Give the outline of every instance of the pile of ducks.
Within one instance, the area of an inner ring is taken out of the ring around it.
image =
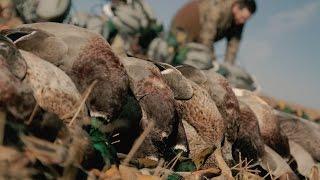
[[[25,24],[13,29],[0,31],[0,105],[2,129],[0,165],[0,177],[8,179],[22,179],[48,177],[75,179],[82,177],[78,171],[87,172],[95,168],[102,172],[120,163],[118,158],[111,158],[102,152],[130,154],[139,136],[148,130],[141,144],[131,156],[135,159],[143,159],[158,163],[164,160],[169,161],[179,155],[181,159],[191,159],[195,170],[217,168],[221,171],[213,176],[234,180],[237,164],[245,158],[251,169],[259,169],[258,177],[269,176],[273,178],[299,179],[300,177],[319,178],[320,144],[320,125],[273,109],[255,93],[247,90],[232,88],[224,77],[212,70],[200,70],[188,65],[174,67],[165,63],[139,58],[113,51],[107,42],[99,35],[82,28],[71,25],[54,23]],[[117,137],[118,141],[114,146],[116,152],[101,150],[99,143],[110,145],[108,138],[97,141],[92,136],[94,130],[101,132],[103,137]]]

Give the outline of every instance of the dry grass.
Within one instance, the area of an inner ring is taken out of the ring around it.
[[[72,126],[76,118],[79,114],[80,112],[83,108],[87,99],[89,96],[93,88],[96,84],[99,81],[95,80],[91,83],[91,84],[86,90],[83,95],[82,98],[81,102],[76,112],[72,118],[68,125],[69,127]]]
[[[253,160],[248,161],[247,158],[242,159],[241,153],[239,153],[239,163],[232,167],[231,170],[236,171],[238,172],[234,178],[238,180],[244,179],[248,179],[249,176],[253,178],[251,179],[255,179],[262,178],[259,175],[260,171],[255,169],[252,169],[257,165],[251,164]]]
[[[39,107],[38,103],[37,102],[27,122],[25,123],[28,125],[30,125],[32,122],[34,118],[37,111],[38,111]]]
[[[161,170],[165,163],[164,159],[160,159],[159,163],[158,163],[157,167],[156,167],[154,172],[153,175],[156,176],[160,177],[161,173]]]
[[[171,172],[173,168],[176,164],[181,156],[182,152],[178,153],[167,165],[166,163],[164,169],[168,169],[169,165],[170,166],[169,171],[163,171],[162,175],[159,177],[162,179],[166,179],[170,174],[169,172],[170,172]]]

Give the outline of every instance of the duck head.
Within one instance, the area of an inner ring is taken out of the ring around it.
[[[11,40],[4,36],[0,35],[0,106],[4,107],[8,111],[15,117],[19,119],[24,119],[30,115],[35,105],[35,101],[33,97],[31,89],[22,82],[26,76],[27,72],[27,65],[25,60],[20,53]]]
[[[17,78],[21,80],[22,79],[24,78],[27,72],[27,65],[25,61],[22,57],[20,53],[13,43],[10,39],[2,35],[0,35],[0,56],[1,62],[0,60],[1,65],[7,67],[10,72]]]

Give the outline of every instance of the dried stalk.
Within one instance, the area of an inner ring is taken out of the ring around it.
[[[28,125],[30,125],[32,122],[38,109],[39,109],[39,106],[36,102],[36,104],[27,122],[25,123]]]
[[[72,126],[72,125],[74,122],[76,118],[79,114],[85,103],[93,88],[96,84],[99,81],[95,80],[92,83],[85,92],[84,95],[85,93],[85,95],[80,104],[75,114],[68,125],[69,127]]]

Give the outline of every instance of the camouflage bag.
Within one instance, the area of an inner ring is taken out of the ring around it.
[[[66,17],[69,12],[69,11],[71,4],[71,0],[13,0],[15,6],[18,13],[25,23],[31,23],[47,21],[58,22],[62,22]]]
[[[238,65],[232,65],[228,63],[223,63],[219,64],[218,62],[213,62],[214,66],[213,70],[214,70],[224,76],[228,81],[232,87],[234,87],[242,89],[246,89],[252,91],[260,91],[260,87],[257,82],[254,76],[248,72],[243,68]]]
[[[199,69],[209,69],[213,67],[212,62],[214,61],[214,57],[210,49],[204,45],[203,44],[191,42],[192,43],[188,43],[180,48],[179,49],[176,54],[175,58],[173,60],[173,64],[177,65],[180,64],[187,64],[195,67]]]

